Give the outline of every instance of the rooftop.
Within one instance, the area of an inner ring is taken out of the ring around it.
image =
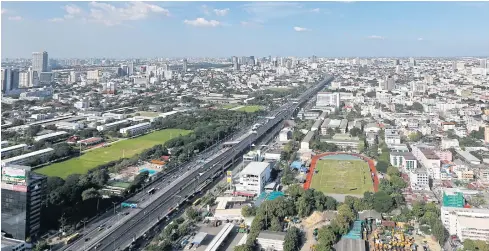
[[[270,166],[270,163],[266,162],[250,162],[241,172],[241,174],[255,175],[259,175],[264,172],[266,168]]]

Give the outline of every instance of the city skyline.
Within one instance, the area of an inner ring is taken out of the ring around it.
[[[322,57],[432,57],[489,56],[489,34],[481,32],[482,24],[489,23],[489,3],[482,2],[316,2],[86,2],[3,2],[2,7],[2,58],[31,57],[31,52],[47,50],[52,58],[69,58],[108,57],[113,58],[136,57],[228,57],[235,55],[317,56]]]

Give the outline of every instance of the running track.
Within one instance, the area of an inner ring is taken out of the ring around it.
[[[340,154],[345,155],[349,155],[357,157],[362,159],[368,163],[371,173],[374,173],[373,182],[374,188],[374,192],[378,192],[379,181],[378,178],[377,171],[373,160],[362,155],[353,153],[337,152],[327,152],[329,153],[324,153],[316,155],[313,157],[311,163],[308,174],[307,173],[306,181],[304,185],[304,189],[309,189],[312,182],[312,179],[317,162],[320,158],[331,155],[338,155]]]

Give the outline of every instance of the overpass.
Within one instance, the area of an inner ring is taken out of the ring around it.
[[[122,221],[115,224],[109,229],[102,231],[95,237],[89,240],[87,244],[88,250],[107,251],[121,250],[130,246],[133,241],[138,239],[155,226],[163,219],[172,213],[176,207],[177,208],[195,194],[199,192],[197,188],[209,179],[215,179],[222,175],[226,169],[240,161],[242,154],[250,149],[252,143],[268,136],[269,132],[276,128],[284,120],[289,118],[299,110],[297,109],[333,80],[333,77],[328,76],[314,87],[301,94],[297,100],[288,102],[279,108],[271,112],[269,117],[273,117],[273,119],[262,118],[257,122],[262,125],[254,131],[256,133],[249,133],[249,130],[245,130],[244,135],[240,136],[238,142],[230,147],[221,149],[220,151],[214,154],[201,163],[197,163],[191,166],[181,177],[174,181],[156,194],[157,198],[139,211],[134,214],[122,219]]]

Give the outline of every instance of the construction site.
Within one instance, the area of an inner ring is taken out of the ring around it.
[[[418,230],[412,225],[408,223],[383,220],[376,217],[363,217],[361,211],[357,220],[353,222],[351,229],[345,236],[344,234],[335,246],[335,250],[340,251],[360,251],[364,250],[377,251],[441,251],[440,245],[430,236],[420,235]],[[332,211],[316,212],[310,216],[302,220],[298,218],[287,219],[291,225],[299,228],[305,233],[306,241],[301,250],[302,251],[314,251],[317,249],[319,229],[330,224],[331,220],[336,217],[336,212]]]

